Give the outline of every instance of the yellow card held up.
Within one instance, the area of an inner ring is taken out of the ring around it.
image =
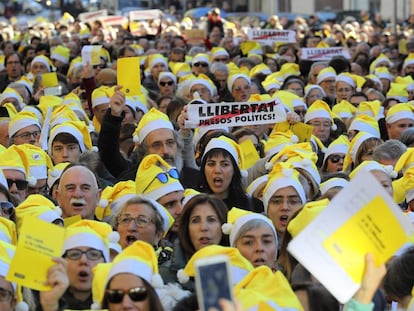
[[[117,84],[124,87],[120,90],[127,96],[136,96],[141,94],[140,66],[140,57],[124,57],[126,58],[121,58],[117,60]]]
[[[48,269],[54,265],[52,257],[61,257],[63,248],[65,229],[59,226],[43,221],[31,216],[26,216],[21,228],[17,247],[6,278],[7,280],[35,290],[44,291],[50,290],[52,288],[46,285],[47,275]]]
[[[251,167],[259,160],[260,160],[260,157],[253,143],[250,139],[247,139],[238,145],[240,146],[242,152],[243,160],[243,165],[242,169],[247,169]]]
[[[58,82],[57,73],[55,72],[48,72],[50,73],[46,73],[42,74],[42,86],[45,88],[54,87],[58,86]]]

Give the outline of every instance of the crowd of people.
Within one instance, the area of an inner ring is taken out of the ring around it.
[[[361,22],[349,19],[337,24],[332,22],[322,23],[314,16],[308,20],[299,17],[292,24],[273,15],[263,29],[288,30],[295,32],[296,43],[276,42],[268,46],[249,39],[248,30],[252,27],[225,21],[216,7],[201,21],[184,18],[181,22],[159,19],[131,23],[128,27],[110,27],[99,20],[81,22],[66,14],[55,24],[42,19],[28,29],[17,23],[2,25],[0,92],[0,302],[3,311],[27,307],[31,310],[95,309],[124,310],[198,310],[195,283],[195,261],[223,253],[230,259],[236,304],[221,300],[223,310],[348,310],[410,310],[414,283],[413,248],[409,247],[383,264],[377,265],[373,254],[368,253],[358,258],[365,266],[360,288],[344,306],[287,251],[287,246],[360,171],[369,171],[411,220],[414,209],[414,104],[414,53],[413,20],[412,16],[393,33],[377,14],[372,20],[364,14]],[[37,292],[8,281],[6,277],[17,243],[20,229],[28,215],[65,228],[65,239],[61,257],[57,257],[45,277],[50,290]],[[221,124],[187,128],[188,104],[264,102],[274,99],[283,106],[287,120],[274,124],[258,124],[229,127]],[[129,96],[118,82],[117,60],[127,57],[138,57],[140,66],[131,69],[131,76],[141,75],[136,94]],[[342,47],[351,57],[336,56],[326,60],[301,59],[303,48],[329,48]],[[253,146],[259,160],[246,167],[243,149],[246,141]],[[187,36],[189,29],[206,29],[206,37],[196,43]],[[312,132],[307,139],[294,132],[294,124],[307,123]],[[98,46],[99,58],[88,58],[81,52],[84,46]]]

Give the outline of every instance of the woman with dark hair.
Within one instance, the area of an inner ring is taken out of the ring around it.
[[[211,139],[206,146],[201,159],[201,165],[200,169],[201,177],[201,185],[199,190],[205,193],[214,194],[217,198],[222,199],[227,206],[229,210],[233,207],[237,207],[243,209],[258,212],[263,212],[263,205],[261,201],[247,195],[242,183],[242,173],[240,169],[243,161],[239,145],[233,140],[226,136],[222,136]]]
[[[160,266],[160,273],[166,283],[173,282],[177,282],[177,271],[184,268],[191,256],[198,250],[208,245],[218,244],[224,246],[228,245],[227,238],[221,233],[221,226],[226,222],[227,212],[227,208],[221,200],[213,196],[205,194],[198,194],[189,200],[184,207],[180,219],[178,230],[178,238],[174,244],[173,256],[171,260]],[[192,283],[185,286],[188,289],[195,289]]]

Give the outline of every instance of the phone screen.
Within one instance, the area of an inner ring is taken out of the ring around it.
[[[220,298],[224,298],[232,301],[232,290],[231,285],[229,279],[229,274],[227,270],[227,266],[226,262],[220,262],[216,263],[212,263],[208,265],[203,265],[198,267],[198,275],[195,277],[199,279],[198,281],[200,286],[197,289],[197,293],[199,304],[200,309],[206,311],[211,307],[218,308],[216,309],[221,310],[218,302]]]

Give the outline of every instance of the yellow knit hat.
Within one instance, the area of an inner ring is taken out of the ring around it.
[[[195,252],[187,263],[184,269],[178,270],[177,275],[178,281],[183,284],[189,281],[189,277],[195,277],[195,263],[197,260],[205,258],[216,255],[227,255],[229,258],[232,280],[232,284],[235,285],[243,279],[249,272],[253,270],[252,264],[245,258],[241,254],[237,248],[221,246],[219,245],[208,245]]]
[[[270,198],[274,195],[274,193],[280,189],[285,188],[291,186],[295,189],[303,204],[306,202],[306,195],[303,187],[299,180],[299,174],[291,163],[277,162],[273,167],[271,171],[268,176],[268,182],[265,187],[263,191],[263,203],[266,214],[269,203]]]
[[[15,210],[16,216],[16,221],[18,230],[19,230],[26,216],[30,215],[45,221],[49,223],[54,223],[55,221],[59,221],[63,224],[62,214],[62,210],[57,206],[50,200],[44,196],[39,194],[32,194],[27,197],[24,201],[17,206]]]
[[[140,121],[138,125],[136,130],[133,135],[134,142],[142,143],[146,136],[152,131],[158,129],[167,129],[174,130],[173,126],[167,115],[154,108],[150,108],[152,109],[144,115]]]
[[[65,241],[63,247],[63,254],[69,249],[80,247],[90,247],[102,251],[105,262],[110,262],[110,257],[109,250],[111,242],[114,243],[119,241],[119,234],[113,231],[111,226],[108,224],[103,222],[92,220],[87,220],[83,219],[71,225],[66,228],[65,237]]]
[[[305,204],[296,217],[289,221],[287,228],[288,232],[292,235],[293,238],[297,236],[316,216],[324,209],[329,205],[329,199],[325,199],[311,202]]]
[[[185,191],[178,178],[179,177],[177,169],[171,166],[157,154],[148,154],[141,162],[138,168],[135,181],[136,189],[136,194],[143,194],[151,199],[156,200],[165,195],[175,191]]]

